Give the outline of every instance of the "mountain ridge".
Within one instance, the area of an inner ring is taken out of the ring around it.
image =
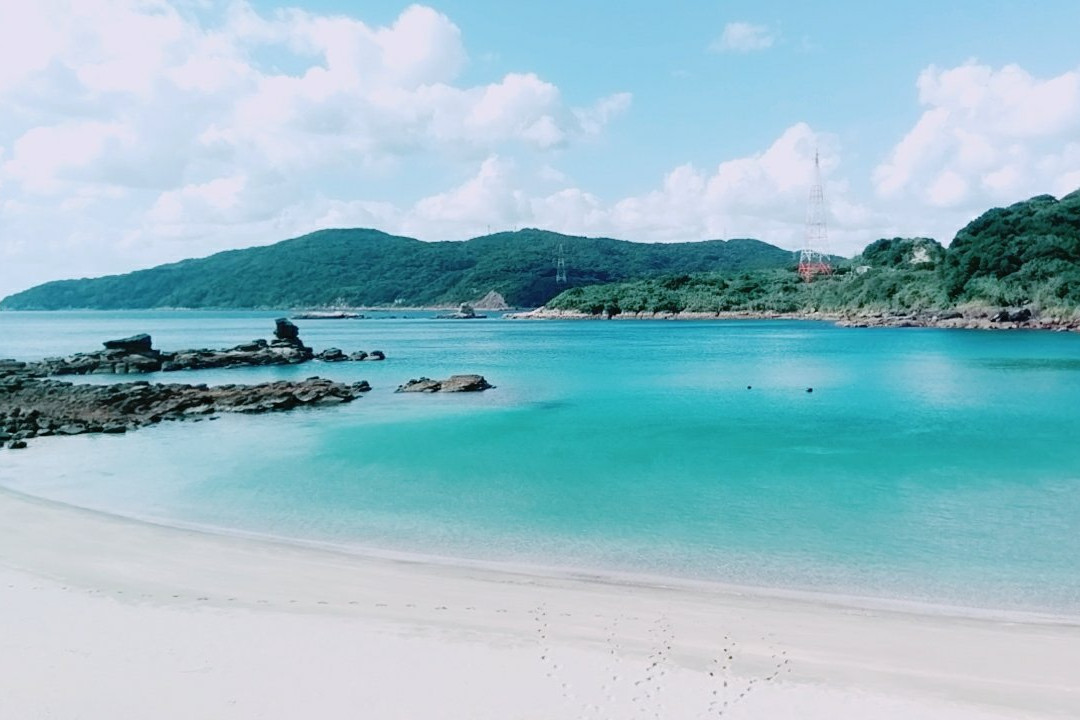
[[[638,243],[614,238],[573,236],[533,228],[490,234],[462,241],[423,241],[368,228],[329,228],[267,245],[222,251],[206,257],[188,259],[122,274],[47,282],[1,299],[0,310],[200,308],[233,308],[433,306],[473,301],[495,291],[516,307],[538,306],[556,296],[561,289],[675,272],[738,271],[785,267],[794,263],[792,252],[752,238],[674,243]],[[569,268],[567,284],[557,284],[555,260],[561,245]]]

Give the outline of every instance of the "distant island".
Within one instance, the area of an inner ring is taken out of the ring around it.
[[[880,324],[940,324],[956,326],[984,326],[1000,323],[1019,325],[1080,325],[1080,189],[1058,200],[1048,194],[984,213],[961,230],[948,248],[929,238],[877,239],[851,260],[838,263],[832,276],[819,276],[807,284],[790,267],[752,271],[677,274],[566,290],[545,305],[549,315],[582,314],[589,316],[680,314],[811,314],[868,318],[879,314]]]
[[[459,307],[463,302],[484,309],[499,309],[498,302],[514,307],[539,307],[564,289],[676,273],[715,271],[736,272],[786,267],[793,262],[792,252],[757,240],[741,239],[662,244],[645,244],[607,238],[574,237],[536,229],[499,233],[465,241],[425,242],[368,229],[331,229],[270,245],[225,252],[121,275],[49,282],[0,300],[0,309],[18,310],[190,308],[260,309],[265,308],[337,309],[375,307]],[[568,270],[566,281],[558,283],[556,262],[561,247]]]

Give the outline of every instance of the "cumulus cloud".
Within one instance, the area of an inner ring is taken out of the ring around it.
[[[224,6],[157,0],[44,0],[32,3],[0,3],[0,190],[2,194],[0,249],[37,271],[13,273],[7,262],[0,280],[0,295],[32,280],[117,270],[219,248],[271,241],[344,209],[353,214],[364,208],[372,221],[401,221],[384,200],[349,199],[358,183],[369,189],[401,163],[473,164],[491,156],[549,152],[589,141],[630,105],[630,95],[618,92],[577,108],[567,102],[557,86],[532,72],[514,72],[479,84],[460,81],[469,60],[461,30],[443,12],[412,4],[384,27],[353,17],[287,9],[261,11],[242,0]],[[420,218],[449,212],[433,200],[410,210]]]
[[[999,69],[971,62],[955,68],[943,69],[932,66],[921,72],[917,82],[919,103],[925,108],[917,121],[872,174],[878,198],[894,202],[907,202],[941,208],[970,209],[1013,200],[1053,189],[1063,193],[1075,188],[1075,139],[1080,132],[1080,68],[1043,80],[1012,64]]]
[[[758,153],[726,161],[709,171],[687,164],[676,167],[659,180],[656,190],[607,202],[587,190],[572,185],[569,178],[545,165],[539,173],[545,181],[565,185],[554,192],[525,192],[526,177],[514,163],[494,156],[483,160],[474,175],[450,190],[418,201],[412,208],[380,208],[382,220],[399,233],[464,238],[495,229],[535,226],[573,234],[606,235],[635,240],[666,242],[732,237],[757,237],[793,249],[802,244],[808,192],[813,180],[815,153],[820,151],[823,171],[827,178],[840,164],[837,141],[800,122],[784,131],[769,147]],[[884,219],[852,198],[845,181],[826,181],[836,224],[832,251],[855,252],[865,244],[867,235]],[[371,219],[369,206],[338,207],[338,218]]]
[[[576,181],[560,161],[581,144],[593,143],[634,102],[629,93],[615,92],[572,106],[555,83],[525,69],[473,83],[461,81],[469,61],[463,34],[448,16],[414,4],[383,27],[353,17],[292,10],[261,12],[241,0],[227,6],[184,4],[182,10],[167,0],[45,0],[35,3],[0,3],[0,294],[49,279],[110,273],[289,237],[323,227],[367,226],[431,240],[456,239],[525,225],[645,241],[675,241],[752,236],[793,249],[800,246],[815,151],[819,151],[830,211],[831,251],[851,254],[878,236],[929,234],[943,240],[984,208],[1043,192],[1065,194],[1080,184],[1080,70],[1040,79],[1015,66],[997,69],[972,63],[949,69],[928,68],[917,78],[920,115],[868,177],[854,176],[839,139],[795,121],[767,145],[711,165],[676,162],[645,191],[613,198]],[[724,52],[762,49],[777,41],[773,30],[733,22],[716,44]]]
[[[740,21],[726,24],[720,36],[713,41],[709,47],[710,51],[718,53],[746,53],[768,49],[773,46],[777,38],[777,34],[767,26],[754,24]]]

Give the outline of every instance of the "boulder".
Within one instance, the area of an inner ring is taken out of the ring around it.
[[[365,360],[374,361],[381,361],[385,360],[386,356],[382,351],[378,350],[374,350],[366,356]]]
[[[144,333],[125,338],[105,341],[103,344],[107,350],[120,350],[126,353],[147,353],[152,352],[152,337],[148,334]]]
[[[494,387],[489,384],[483,376],[474,374],[467,374],[465,375],[454,375],[443,382],[439,392],[471,392],[482,391]]]
[[[316,359],[326,362],[338,362],[345,361],[349,359],[344,352],[337,348],[329,348],[315,355],[315,359]]]
[[[297,326],[287,318],[279,318],[275,320],[275,328],[274,335],[277,339],[289,342],[299,343],[299,330]]]
[[[362,361],[366,359],[369,354],[363,351],[358,351],[353,353],[348,357],[352,361]]]
[[[424,377],[417,379],[411,379],[397,388],[396,392],[401,393],[438,392],[441,387],[441,382]]]
[[[483,376],[474,374],[465,374],[463,375],[454,375],[445,380],[434,380],[424,377],[417,379],[412,379],[400,386],[396,391],[401,393],[414,392],[477,392],[493,388]]]

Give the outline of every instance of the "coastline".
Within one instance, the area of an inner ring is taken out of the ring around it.
[[[534,574],[455,564],[349,555],[331,550],[151,525],[0,490],[0,595],[14,612],[3,613],[0,662],[14,671],[9,688],[0,687],[0,704],[19,717],[59,716],[104,717],[177,716],[288,717],[313,706],[290,704],[314,699],[319,717],[353,717],[360,707],[371,717],[608,717],[649,708],[672,717],[707,717],[710,702],[729,702],[727,717],[839,716],[957,718],[1066,717],[1080,713],[1080,623],[1030,622],[829,605],[809,599],[713,588]],[[118,700],[93,681],[129,682],[123,672],[137,662],[136,674],[160,691]],[[716,661],[727,647],[734,659],[727,688],[717,687]],[[48,700],[40,690],[46,682],[69,691]],[[323,673],[301,671],[304,657]],[[367,671],[382,680],[362,683]],[[116,631],[141,630],[118,639]]]
[[[707,312],[690,311],[668,312],[621,312],[615,315],[591,314],[580,311],[541,307],[529,311],[505,313],[504,318],[514,320],[794,320],[828,322],[847,328],[875,328],[880,327],[1005,330],[1046,330],[1058,332],[1080,332],[1080,317],[1065,319],[1032,317],[1024,320],[995,320],[988,311],[967,314],[956,312],[892,314],[879,312],[857,313],[816,312],[729,311]]]

